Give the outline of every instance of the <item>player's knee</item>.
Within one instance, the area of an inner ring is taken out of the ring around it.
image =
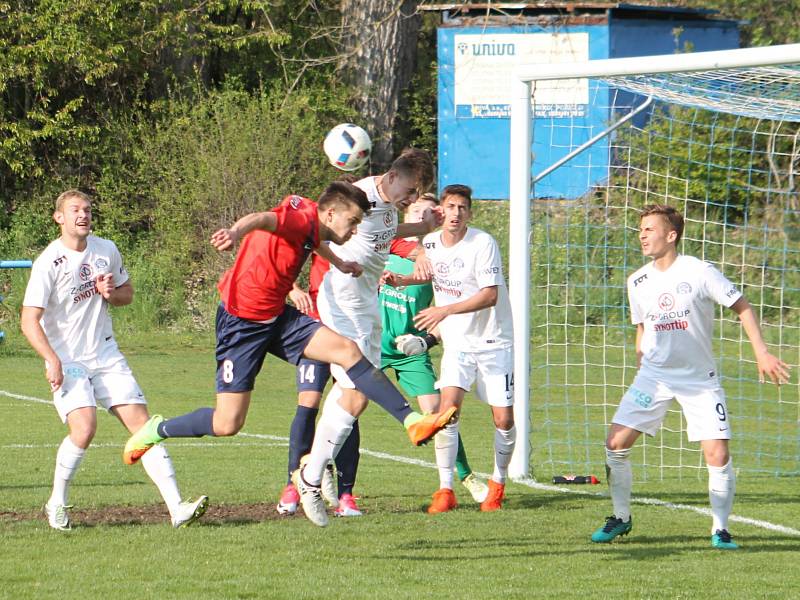
[[[340,358],[336,362],[346,369],[356,364],[363,356],[357,344],[351,340],[342,337],[337,348],[337,353]]]
[[[94,437],[96,432],[96,426],[91,424],[86,424],[78,426],[73,426],[70,431],[70,439],[79,448],[87,449]]]
[[[509,416],[494,417],[496,418],[494,420],[496,428],[501,430],[508,431],[514,427],[514,422],[513,415]]]
[[[245,420],[244,418],[217,418],[215,413],[213,425],[214,435],[220,437],[232,436],[235,435],[243,428]]]

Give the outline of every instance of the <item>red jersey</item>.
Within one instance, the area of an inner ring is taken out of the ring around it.
[[[317,320],[321,320],[317,308],[317,300],[318,292],[325,274],[330,268],[330,262],[316,254],[312,255],[312,261],[309,276],[309,287],[308,292],[312,300],[312,312],[308,315]]]
[[[420,242],[416,240],[412,241],[400,238],[396,238],[391,242],[390,253],[401,257],[402,258],[407,258],[418,246]]]
[[[243,319],[258,321],[266,321],[278,316],[284,311],[286,297],[310,253],[319,246],[319,222],[316,203],[306,198],[294,195],[286,197],[272,212],[277,216],[276,232],[272,233],[261,230],[252,231],[244,237],[232,268],[225,272],[218,283],[221,299],[229,313]]]

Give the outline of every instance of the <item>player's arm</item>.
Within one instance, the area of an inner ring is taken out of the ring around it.
[[[751,344],[756,358],[759,375],[759,381],[763,383],[768,376],[773,383],[780,385],[789,381],[789,366],[769,352],[766,344],[763,339],[761,328],[749,303],[743,295],[731,306],[732,310],[737,313],[743,328]]]
[[[436,306],[427,308],[419,312],[414,319],[414,324],[418,329],[430,331],[448,316],[455,314],[460,314],[474,312],[494,306],[496,304],[498,296],[498,286],[488,286],[480,289],[478,293],[462,301],[444,306]]]
[[[309,293],[301,288],[295,281],[292,288],[292,289],[289,293],[289,298],[297,309],[305,314],[311,313],[313,306],[313,302]]]
[[[128,281],[117,287],[114,287],[113,274],[108,273],[100,275],[96,278],[96,287],[98,292],[107,302],[113,306],[124,306],[129,304],[133,301],[134,291],[132,284]]]
[[[406,275],[387,270],[384,270],[379,282],[381,284],[387,284],[396,287],[404,287],[412,285],[417,285],[427,283],[432,279],[430,275],[426,276],[418,275],[414,274]]]
[[[402,223],[398,224],[397,230],[395,238],[402,238],[416,236],[423,236],[433,231],[442,224],[444,219],[442,210],[439,206],[432,208],[426,208],[423,213],[421,221],[414,223]]]
[[[329,244],[321,243],[314,251],[322,258],[326,260],[336,268],[344,273],[348,273],[356,277],[360,276],[363,271],[362,267],[357,262],[351,261],[344,261],[331,250]]]
[[[63,381],[63,375],[61,361],[51,346],[41,325],[40,321],[44,313],[44,308],[23,305],[21,315],[21,330],[33,349],[46,361],[46,377],[53,392],[60,387]]]
[[[230,249],[249,232],[258,229],[270,232],[275,232],[278,224],[278,219],[276,214],[272,210],[263,212],[251,213],[241,218],[229,228],[224,228],[217,231],[211,236],[211,244],[218,250],[222,251]]]
[[[644,332],[644,323],[638,323],[637,326],[635,345],[636,357],[637,363],[637,368],[640,368],[643,355],[641,348],[641,342]]]

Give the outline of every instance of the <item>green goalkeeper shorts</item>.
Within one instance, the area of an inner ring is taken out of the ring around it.
[[[393,369],[398,383],[406,394],[411,397],[434,394],[438,393],[435,387],[436,377],[428,352],[418,355],[405,357],[401,359],[386,361],[382,363],[382,368],[386,373]]]

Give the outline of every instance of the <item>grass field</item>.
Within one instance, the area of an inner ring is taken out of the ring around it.
[[[450,514],[431,517],[423,512],[437,481],[432,448],[411,448],[401,428],[375,406],[362,417],[362,459],[357,488],[365,514],[361,519],[334,520],[326,530],[315,527],[302,516],[279,518],[273,506],[284,483],[288,428],[295,408],[293,369],[270,358],[260,378],[244,433],[229,439],[170,440],[168,444],[184,495],[209,494],[212,505],[202,522],[183,530],[173,530],[155,489],[141,468],[122,465],[121,452],[126,436],[119,424],[103,413],[99,420],[99,432],[72,487],[74,531],[63,533],[50,530],[40,512],[50,490],[55,451],[65,431],[48,399],[40,361],[11,335],[0,351],[0,394],[2,477],[0,481],[1,598],[470,598],[589,597],[648,598],[784,598],[798,595],[800,575],[795,567],[800,546],[800,507],[795,479],[740,475],[734,513],[753,522],[733,522],[731,528],[742,549],[736,552],[713,551],[709,545],[710,517],[697,511],[707,506],[705,478],[636,483],[633,533],[618,543],[602,546],[589,544],[588,537],[611,511],[603,486],[558,489],[533,482],[509,484],[507,506],[499,513],[481,514],[464,489],[455,490],[462,505]],[[123,337],[123,347],[154,412],[172,416],[211,403],[213,388],[213,340],[165,335],[152,339]],[[484,473],[490,471],[492,432],[487,408],[468,398],[461,427],[473,468]],[[544,484],[553,473],[536,473]]]

